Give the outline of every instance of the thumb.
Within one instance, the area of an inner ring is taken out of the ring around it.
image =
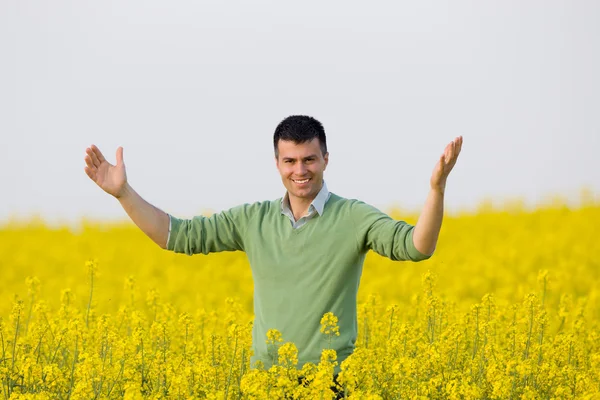
[[[123,147],[118,147],[116,154],[117,161],[117,165],[119,165],[123,164]]]
[[[443,169],[443,168],[445,161],[445,157],[443,153],[439,158],[437,163],[436,164],[436,168],[438,168]]]

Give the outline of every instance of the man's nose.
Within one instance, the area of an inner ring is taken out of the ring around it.
[[[304,163],[297,163],[295,170],[296,175],[300,176],[304,176],[307,170],[306,165],[305,167]]]

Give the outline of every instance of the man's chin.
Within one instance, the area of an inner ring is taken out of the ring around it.
[[[309,199],[317,195],[310,190],[302,190],[300,191],[296,190],[292,192],[291,192],[294,197],[299,198],[305,199]]]

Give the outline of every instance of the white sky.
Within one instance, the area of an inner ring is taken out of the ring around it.
[[[94,142],[113,163],[117,146],[123,146],[129,182],[147,201],[180,217],[281,196],[284,189],[273,161],[272,134],[278,122],[290,114],[310,114],[325,124],[331,161],[325,177],[330,190],[345,197],[360,199],[384,209],[396,205],[419,210],[426,198],[431,170],[446,144],[457,135],[464,135],[463,153],[449,179],[446,198],[447,207],[473,207],[485,198],[522,197],[534,203],[549,194],[577,195],[583,185],[600,192],[600,23],[600,1],[451,1],[445,2],[249,1],[31,1],[1,0],[0,11],[0,220],[37,213],[48,219],[127,218],[119,203],[99,189],[84,173],[84,150]]]

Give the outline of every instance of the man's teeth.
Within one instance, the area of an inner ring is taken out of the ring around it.
[[[294,180],[294,182],[301,184],[308,182],[310,179],[309,177],[308,179],[300,180]]]

